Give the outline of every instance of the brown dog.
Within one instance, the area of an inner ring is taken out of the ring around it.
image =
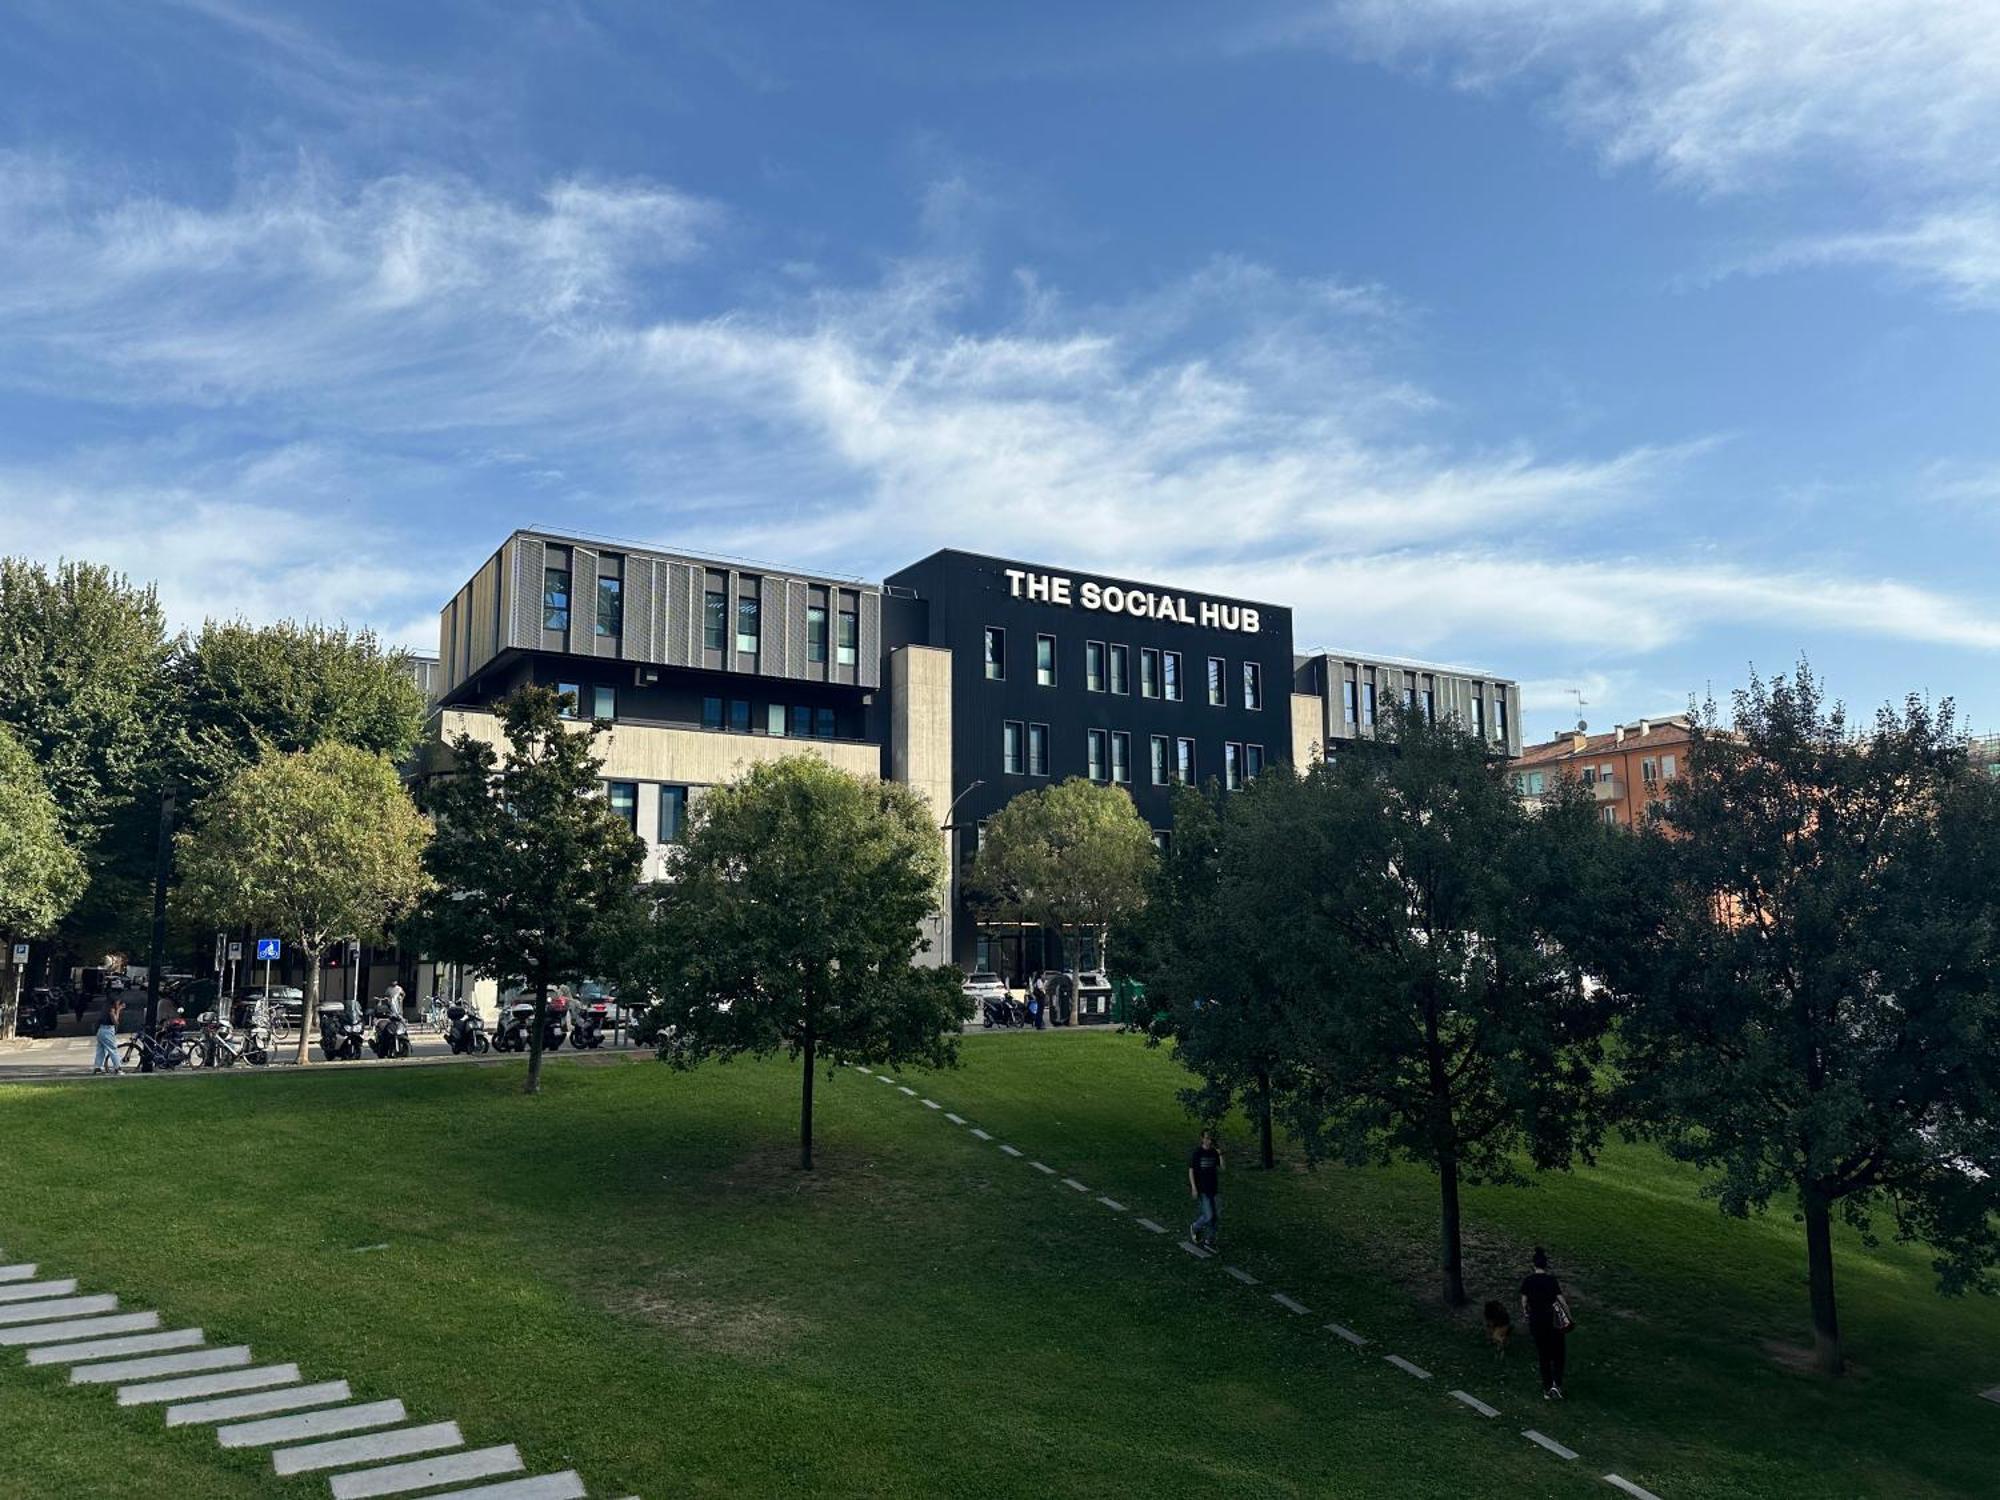
[[[1499,1301],[1489,1300],[1484,1303],[1483,1317],[1486,1334],[1496,1350],[1496,1357],[1504,1359],[1514,1333],[1514,1326],[1506,1308]]]

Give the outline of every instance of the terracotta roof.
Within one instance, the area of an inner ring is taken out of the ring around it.
[[[1591,735],[1565,735],[1550,741],[1524,746],[1522,753],[1510,763],[1514,765],[1557,763],[1573,759],[1585,759],[1608,752],[1623,752],[1634,748],[1665,747],[1686,743],[1691,738],[1686,716],[1676,715],[1624,727],[1622,740],[1617,730]]]

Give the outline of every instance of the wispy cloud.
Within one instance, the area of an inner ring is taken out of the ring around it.
[[[2000,309],[2000,205],[1986,199],[1952,204],[1889,228],[1839,233],[1799,239],[1744,262],[1738,269],[1753,273],[1807,266],[1846,265],[1880,266],[1913,283],[1934,290],[1955,305],[1989,310]]]

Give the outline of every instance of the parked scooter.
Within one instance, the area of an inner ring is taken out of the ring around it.
[[[544,1024],[543,1047],[545,1051],[555,1051],[560,1049],[569,1030],[569,998],[566,994],[556,993],[550,995]]]
[[[226,1067],[242,1061],[258,1067],[269,1062],[270,1034],[268,1025],[258,1019],[252,1019],[246,1038],[239,1040],[233,1026],[214,1011],[207,1011],[197,1017],[198,1032],[187,1045],[186,1060],[191,1067]]]
[[[368,1040],[370,1048],[378,1058],[407,1058],[410,1052],[409,1028],[397,1007],[385,997],[377,1001]]]
[[[987,996],[983,1001],[982,1025],[988,1029],[996,1027],[1010,1028],[1025,1024],[1025,1015],[1008,995]]]
[[[579,1004],[571,1023],[570,1040],[578,1050],[597,1048],[602,1044],[611,1009],[611,1001],[599,999],[586,1004]]]
[[[25,1038],[44,1038],[56,1035],[59,1022],[61,996],[54,990],[47,988],[36,988],[25,992],[18,1003],[16,1021],[16,1035]]]
[[[452,1054],[474,1054],[486,1052],[491,1044],[483,1020],[477,1011],[460,1000],[454,999],[445,1006],[443,1013],[443,1033]]]
[[[321,1048],[326,1061],[354,1060],[360,1057],[366,1029],[362,1022],[348,1017],[345,1002],[334,1001],[322,1003],[318,1008]]]
[[[534,1002],[524,997],[507,1008],[501,1030],[493,1040],[495,1051],[527,1051],[534,1022]],[[569,997],[559,992],[552,992],[549,997],[544,1024],[542,1045],[545,1051],[554,1051],[560,1048],[569,1029]]]

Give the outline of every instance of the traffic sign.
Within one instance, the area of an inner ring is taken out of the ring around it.
[[[258,938],[257,943],[257,952],[256,956],[258,961],[271,961],[278,960],[281,955],[281,944],[278,938]]]
[[[27,943],[15,943],[12,949],[12,962],[15,967],[24,967],[28,964],[30,949]]]
[[[243,953],[243,944],[239,941],[230,941],[227,947],[227,960],[232,963],[240,961]]]

